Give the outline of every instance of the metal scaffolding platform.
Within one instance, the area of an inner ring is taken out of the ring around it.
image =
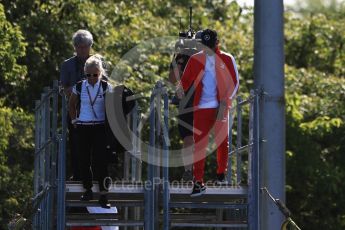
[[[35,229],[55,229],[62,230],[72,226],[118,226],[122,229],[145,229],[149,230],[179,228],[207,228],[241,230],[246,229],[255,230],[257,226],[259,213],[258,198],[259,191],[258,180],[258,151],[259,139],[257,131],[258,123],[258,110],[259,96],[254,90],[246,100],[237,99],[237,104],[229,113],[230,119],[229,126],[230,132],[236,123],[236,146],[230,144],[228,172],[227,177],[229,185],[206,184],[207,188],[206,192],[203,196],[192,198],[190,194],[192,190],[192,183],[172,183],[169,179],[169,147],[170,143],[168,121],[169,117],[169,101],[167,91],[160,81],[153,90],[150,102],[150,137],[147,157],[146,180],[142,180],[142,167],[141,148],[139,139],[140,135],[137,131],[140,121],[140,116],[136,106],[131,115],[130,124],[133,134],[132,139],[133,149],[129,151],[130,154],[125,154],[124,165],[124,179],[120,181],[113,181],[110,187],[108,197],[111,205],[118,209],[118,214],[110,214],[80,213],[76,208],[85,207],[98,207],[98,186],[96,181],[93,186],[94,200],[86,202],[78,200],[84,190],[80,182],[72,181],[66,181],[66,119],[66,99],[62,97],[61,110],[58,109],[59,90],[56,81],[53,89],[46,88],[41,100],[36,102],[36,143],[35,166],[35,201],[38,207],[33,221]],[[243,126],[242,113],[244,107],[249,116],[248,126]],[[248,137],[242,137],[242,127],[248,128]],[[62,125],[58,126],[58,117],[61,117]],[[229,143],[233,143],[232,135],[229,135]],[[241,144],[247,142],[246,146]]]

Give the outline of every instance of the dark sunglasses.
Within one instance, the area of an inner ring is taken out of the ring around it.
[[[97,77],[100,75],[96,73],[94,74],[85,74],[85,76],[89,78],[90,77]]]

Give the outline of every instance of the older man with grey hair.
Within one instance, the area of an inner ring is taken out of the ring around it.
[[[74,47],[75,55],[62,63],[60,71],[60,81],[62,86],[64,90],[65,95],[69,98],[71,94],[72,88],[77,82],[81,81],[84,77],[84,66],[87,59],[89,58],[90,54],[91,47],[93,43],[93,36],[89,31],[81,29],[74,33],[72,38],[72,42]],[[76,149],[75,132],[74,128],[71,124],[69,115],[67,121],[69,133],[69,141],[68,141],[70,153],[70,167],[72,170],[72,180],[80,180],[81,178],[78,162],[76,154],[77,150]]]
[[[74,84],[83,79],[84,75],[84,65],[87,59],[90,55],[90,50],[93,43],[93,36],[89,31],[85,30],[79,30],[73,34],[72,40],[75,52],[76,55],[64,61],[61,66],[60,79],[61,83],[64,88],[64,91],[69,98],[71,90]]]

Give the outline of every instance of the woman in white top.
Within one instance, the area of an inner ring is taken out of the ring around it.
[[[82,180],[85,191],[80,199],[86,201],[93,199],[93,194],[91,189],[93,185],[92,183],[93,175],[99,184],[100,194],[99,202],[102,208],[111,208],[107,198],[107,183],[106,179],[108,176],[106,150],[105,117],[105,93],[111,90],[111,86],[106,82],[101,80],[103,71],[102,62],[98,56],[95,55],[88,58],[85,64],[84,70],[86,79],[76,84],[73,88],[69,104],[69,111],[73,126],[76,130],[76,132],[78,159],[80,162],[80,168]]]

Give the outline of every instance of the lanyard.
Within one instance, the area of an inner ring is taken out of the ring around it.
[[[100,81],[99,85],[95,98],[92,100],[90,92],[88,87],[86,87],[89,98],[90,104],[95,118],[97,119],[97,116],[93,106],[94,106],[95,103],[97,99],[99,93],[100,91],[101,83]]]

